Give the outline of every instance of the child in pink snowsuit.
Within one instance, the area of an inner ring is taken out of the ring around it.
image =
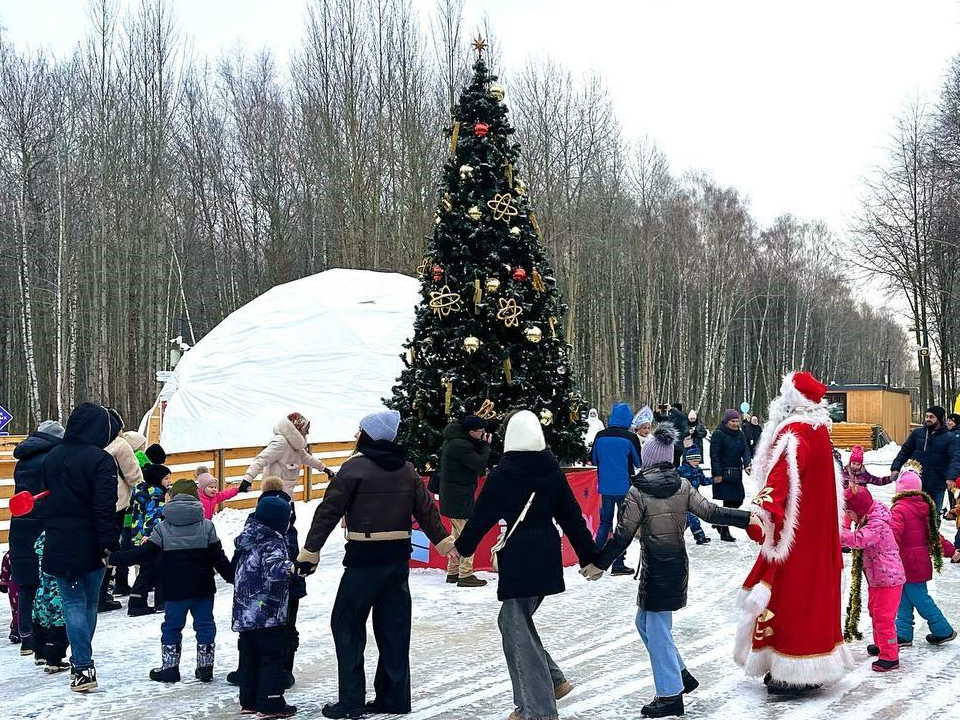
[[[242,481],[238,487],[230,488],[218,492],[218,480],[208,472],[202,465],[198,470],[196,482],[198,487],[200,501],[203,508],[204,517],[209,520],[213,518],[217,505],[236,496],[237,494],[247,492],[250,486],[248,481]]]
[[[7,593],[11,610],[11,619],[9,639],[11,643],[21,643],[21,638],[19,632],[19,586],[12,579],[12,570],[10,552],[8,551],[4,553],[0,567],[0,592]]]
[[[922,490],[922,480],[916,472],[908,470],[898,476],[892,510],[892,526],[899,548],[905,571],[905,583],[896,621],[898,643],[903,646],[912,644],[914,633],[914,610],[927,622],[931,633],[925,637],[931,645],[939,645],[957,638],[956,632],[928,592],[927,583],[933,576],[933,557],[937,557],[938,573],[944,560],[953,556],[956,548],[936,531],[937,509],[934,500]]]
[[[873,628],[873,637],[879,658],[871,667],[878,672],[885,672],[899,668],[899,648],[896,635],[895,622],[905,578],[905,574],[898,547],[891,524],[891,512],[883,503],[875,502],[866,486],[854,485],[843,491],[847,513],[856,523],[855,530],[841,528],[841,542],[844,546],[863,550],[863,565],[869,588],[868,606]]]
[[[864,465],[864,450],[862,446],[857,445],[852,449],[849,463],[842,470],[842,482],[845,489],[852,483],[862,486],[869,484],[880,486],[888,484],[893,480],[890,475],[881,478],[873,475],[867,471]]]

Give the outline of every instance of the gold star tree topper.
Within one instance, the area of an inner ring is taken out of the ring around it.
[[[487,47],[486,41],[478,34],[477,38],[472,42],[473,47],[477,53],[478,59],[482,59],[484,51]]]

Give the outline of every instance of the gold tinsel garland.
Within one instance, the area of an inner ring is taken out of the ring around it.
[[[454,155],[456,152],[460,127],[460,121],[455,121],[453,125],[450,146],[450,154]]]
[[[862,580],[863,574],[863,549],[853,549],[851,555],[852,560],[851,567],[851,578],[850,595],[846,612],[846,619],[843,634],[845,641],[862,640],[863,636],[858,627],[861,610]]]

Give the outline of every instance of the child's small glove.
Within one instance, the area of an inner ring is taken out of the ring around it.
[[[244,493],[248,492],[253,483],[250,480],[245,478],[240,483],[238,489],[238,493]]]

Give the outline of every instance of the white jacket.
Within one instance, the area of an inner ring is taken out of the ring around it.
[[[116,508],[117,512],[124,511],[130,506],[133,488],[143,481],[142,472],[138,461],[134,453],[134,443],[140,438],[128,437],[122,433],[103,449],[114,458],[119,470],[117,486],[117,494],[118,498]],[[140,437],[138,433],[132,433]]]
[[[316,470],[322,471],[326,468],[323,463],[312,456],[306,449],[306,438],[300,433],[289,419],[285,418],[274,428],[275,437],[253,461],[242,478],[251,482],[262,473],[264,477],[277,476],[283,480],[285,492],[292,497],[302,465],[307,465]]]

